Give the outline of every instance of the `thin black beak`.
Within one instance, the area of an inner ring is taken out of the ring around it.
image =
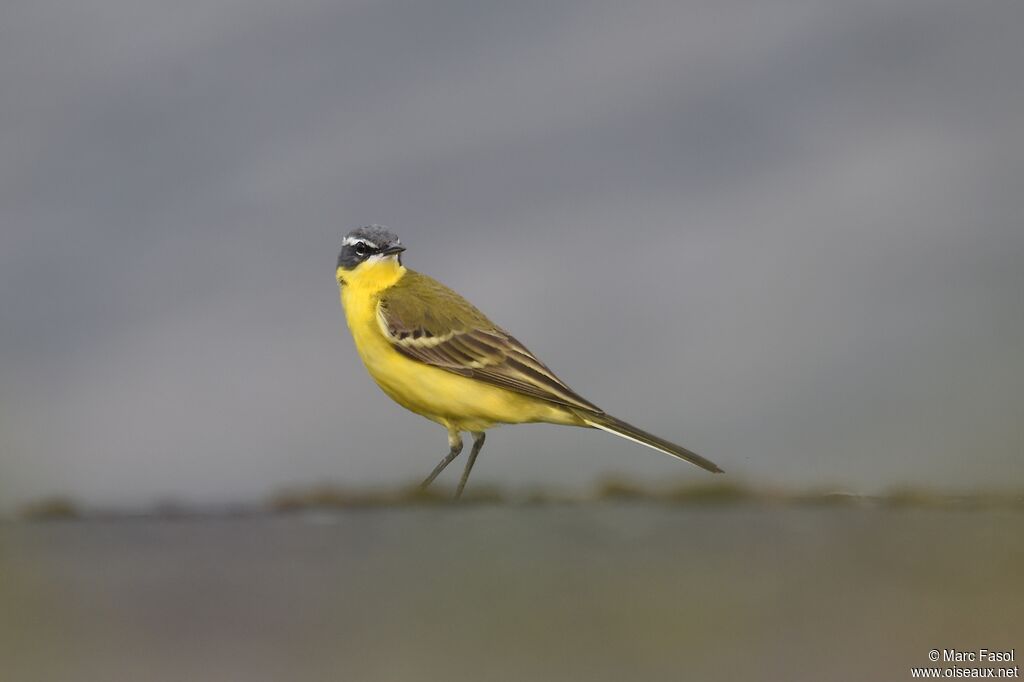
[[[407,249],[403,246],[399,245],[395,244],[397,245],[392,245],[385,248],[381,251],[381,255],[388,255],[399,254]]]

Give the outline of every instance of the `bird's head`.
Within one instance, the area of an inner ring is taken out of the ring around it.
[[[351,284],[363,281],[393,280],[401,276],[404,269],[401,262],[401,254],[405,249],[396,235],[381,226],[373,225],[358,228],[348,233],[344,238],[337,262],[336,277],[339,284]]]

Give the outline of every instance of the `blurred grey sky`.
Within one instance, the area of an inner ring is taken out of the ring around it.
[[[196,0],[176,3],[44,0],[5,4],[0,32],[0,510],[46,494],[67,493],[93,504],[139,504],[166,497],[197,502],[258,498],[280,487],[326,481],[353,484],[407,483],[425,475],[447,448],[442,429],[392,404],[371,382],[355,355],[338,302],[332,269],[342,234],[361,223],[388,224],[408,246],[405,263],[453,286],[527,344],[575,389],[607,410],[710,457],[734,476],[765,485],[836,485],[864,491],[905,484],[957,487],[1024,485],[1024,3],[920,0],[841,2],[369,2]],[[478,481],[579,487],[610,471],[652,480],[707,474],[597,431],[531,426],[495,430],[473,476]]]

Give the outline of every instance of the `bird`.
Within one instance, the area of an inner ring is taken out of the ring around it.
[[[485,431],[501,424],[544,423],[599,429],[691,463],[715,474],[723,471],[713,462],[685,448],[640,429],[609,414],[571,389],[525,346],[454,291],[430,277],[403,266],[402,255],[406,248],[395,234],[380,225],[369,225],[352,230],[344,237],[337,261],[336,276],[341,302],[354,344],[369,374],[387,396],[405,408],[439,424],[447,430],[449,451],[420,485],[425,490],[463,450],[462,432],[471,434],[473,442],[455,493],[456,500],[461,496],[485,441]]]

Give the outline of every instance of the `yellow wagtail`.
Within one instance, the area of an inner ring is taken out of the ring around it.
[[[356,347],[373,380],[398,404],[447,428],[450,450],[421,485],[428,486],[462,451],[461,431],[471,432],[474,442],[455,494],[460,497],[485,439],[485,430],[496,425],[539,422],[597,428],[688,461],[711,472],[722,472],[714,463],[682,447],[634,427],[610,415],[574,392],[517,340],[495,324],[462,297],[436,280],[402,266],[401,255],[405,248],[394,234],[379,226],[366,226],[350,232],[344,239],[337,263],[336,274],[342,303]]]

